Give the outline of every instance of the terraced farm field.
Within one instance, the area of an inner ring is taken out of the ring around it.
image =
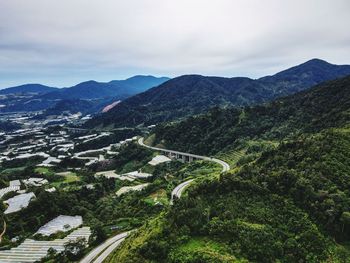
[[[245,155],[246,151],[245,149],[243,150],[234,150],[223,153],[218,154],[217,157],[222,160],[223,160],[228,163],[231,167],[231,169],[235,167],[239,159],[243,157]]]
[[[49,249],[52,248],[59,252],[64,251],[64,245],[70,241],[74,241],[80,238],[84,238],[87,242],[91,234],[91,231],[89,227],[83,227],[74,231],[63,239],[58,239],[51,241],[38,241],[30,239],[26,239],[22,244],[17,247],[7,250],[0,251],[0,262],[4,263],[23,262],[35,262],[40,260],[46,256]]]

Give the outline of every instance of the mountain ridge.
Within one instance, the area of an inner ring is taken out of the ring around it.
[[[32,94],[32,89],[27,89],[28,85],[23,85],[7,89],[1,90],[4,94],[13,96],[11,98],[0,100],[1,104],[5,105],[0,111],[34,111],[43,110],[54,107],[57,102],[68,99],[71,100],[79,100],[81,101],[76,104],[83,105],[81,100],[87,100],[91,101],[84,104],[88,105],[92,100],[99,104],[104,102],[108,103],[112,100],[121,100],[158,85],[169,79],[166,77],[159,77],[138,75],[124,80],[113,80],[109,82],[99,82],[92,80],[79,83],[76,85],[71,87],[58,89],[44,88],[47,86],[40,85],[38,86],[45,90],[40,93]],[[24,98],[13,98],[18,91],[27,96]],[[105,105],[101,105],[102,109]]]
[[[114,125],[116,127],[144,125],[148,125],[175,120],[202,113],[211,108],[217,106],[223,107],[234,106],[238,107],[259,104],[267,102],[279,97],[286,96],[303,90],[325,81],[343,77],[350,74],[350,65],[334,65],[324,61],[314,59],[270,76],[268,76],[258,79],[252,79],[244,77],[223,78],[219,77],[195,75],[185,75],[174,78],[158,86],[124,100],[110,111],[91,120],[86,125],[87,127],[106,126]]]
[[[57,90],[58,88],[48,86],[40,84],[34,83],[30,83],[32,84],[25,84],[17,86],[10,87],[2,89],[0,89],[0,94],[3,95],[18,93],[35,93],[42,94],[51,92]]]
[[[232,169],[226,173],[218,174],[207,170],[203,176],[181,173],[181,181],[193,180],[186,190],[186,194],[179,199],[175,199],[173,206],[164,213],[143,225],[130,235],[106,261],[109,262],[272,262],[349,262],[350,256],[348,245],[350,234],[350,194],[348,190],[350,185],[350,76],[322,83],[301,92],[261,105],[225,109],[215,108],[204,114],[190,117],[186,120],[158,125],[146,141],[151,145],[179,151],[212,156],[230,163]],[[162,166],[168,172],[168,166]]]
[[[269,140],[279,140],[282,138],[294,137],[306,133],[315,133],[325,129],[342,127],[346,124],[350,124],[350,75],[343,78],[322,83],[311,88],[289,96],[275,100],[264,105],[258,105],[250,107],[221,109],[215,108],[204,114],[192,117],[182,121],[159,125],[155,130],[155,143],[164,145],[166,148],[203,155],[215,154],[220,150],[238,144],[240,139],[248,138],[253,139],[257,137]]]

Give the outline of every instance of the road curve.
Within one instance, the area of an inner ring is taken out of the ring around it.
[[[106,240],[106,241],[94,249],[81,260],[80,263],[92,263],[103,262],[103,261],[115,248],[119,246],[121,242],[125,239],[130,232],[124,232]]]
[[[230,170],[230,168],[229,164],[219,159],[203,156],[187,153],[176,151],[161,148],[149,146],[145,144],[144,143],[144,139],[142,136],[138,141],[139,145],[146,147],[153,150],[165,152],[174,154],[190,156],[195,158],[214,162],[220,164],[222,167],[222,172],[226,172]],[[182,193],[184,190],[194,179],[190,179],[182,183],[175,187],[171,194],[170,206],[171,204],[172,206],[174,198],[180,198]]]
[[[153,150],[165,152],[174,154],[183,155],[195,158],[214,162],[220,164],[223,168],[222,167],[222,172],[226,172],[230,170],[230,165],[224,161],[216,158],[212,158],[210,157],[197,155],[189,153],[187,153],[171,150],[155,147],[149,146],[145,144],[144,143],[144,139],[142,136],[138,141],[139,145]]]
[[[120,245],[130,232],[125,232],[115,236],[107,240],[103,243],[97,247],[81,260],[80,263],[101,263]],[[153,150],[188,156],[195,158],[214,162],[220,164],[222,167],[222,172],[226,172],[230,170],[229,164],[219,159],[187,153],[176,151],[145,145],[143,141],[144,139],[142,136],[138,141],[139,145]],[[182,183],[175,187],[171,194],[171,198],[170,203],[172,206],[174,197],[180,198],[184,190],[188,185],[194,181],[194,179],[190,179]]]
[[[103,263],[103,262],[117,247],[124,241],[125,237],[123,238],[118,240],[111,245],[99,256],[92,262],[95,263]]]
[[[173,201],[175,197],[178,198],[180,198],[182,194],[182,193],[187,186],[193,181],[195,180],[193,179],[189,179],[191,180],[188,180],[182,183],[175,187],[171,194],[170,206],[171,205],[173,205]]]

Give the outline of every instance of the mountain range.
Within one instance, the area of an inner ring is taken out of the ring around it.
[[[172,149],[204,155],[211,155],[216,154],[220,151],[224,151],[243,143],[242,140],[251,140],[260,139],[276,141],[299,136],[303,134],[316,133],[328,128],[338,128],[350,123],[350,76],[323,83],[301,92],[282,98],[277,99],[264,105],[258,105],[251,107],[222,109],[214,108],[204,114],[196,116],[192,116],[183,121],[170,123],[165,123],[156,127],[154,137],[153,143]]]
[[[19,94],[43,94],[56,91],[57,90],[59,90],[56,88],[47,86],[39,84],[25,84],[23,85],[17,86],[8,88],[0,89],[0,95]]]
[[[121,98],[130,96],[144,91],[152,87],[156,86],[170,79],[169,78],[163,77],[158,78],[151,76],[139,76],[141,75],[129,78],[125,80],[115,80],[108,82],[98,82],[93,80],[80,83],[72,87],[57,90],[53,92],[47,93],[41,96],[41,98],[54,99],[62,98],[79,99],[98,99],[110,97],[119,97]]]
[[[28,84],[4,89],[0,90],[0,95],[7,95],[7,99],[0,101],[5,107],[1,107],[1,111],[18,111],[41,110],[55,107],[56,103],[69,98],[69,101],[76,100],[82,100],[78,103],[83,106],[84,100],[88,100],[91,102],[85,104],[93,103],[97,105],[100,104],[109,103],[114,100],[124,99],[128,97],[144,91],[152,87],[157,86],[170,79],[169,78],[163,77],[145,76],[139,75],[123,80],[115,80],[108,82],[87,81],[68,88],[54,88],[38,84]],[[66,103],[67,107],[70,104]],[[60,108],[63,106],[60,103]]]
[[[112,254],[106,262],[237,262],[241,263],[252,262],[349,262],[350,256],[348,244],[350,240],[350,105],[350,76],[320,84],[307,90],[261,105],[225,109],[215,108],[206,113],[176,122],[158,125],[147,139],[146,143],[179,151],[211,155],[230,163],[231,171],[224,173],[213,172],[207,162],[204,175],[195,175],[195,169],[201,162],[192,162],[192,170],[187,175],[182,169],[179,175],[183,181],[190,182],[186,189],[186,194],[175,201],[172,207],[134,231]],[[162,168],[169,177],[171,165],[165,165]]]
[[[278,97],[282,97],[291,94],[307,89],[315,85],[325,81],[343,77],[350,74],[350,65],[334,65],[319,59],[313,59],[302,64],[280,72],[272,76],[268,76],[257,79],[253,79],[241,77],[230,78],[216,77],[210,77],[198,75],[185,75],[170,80],[158,86],[124,100],[108,112],[89,121],[85,126],[90,127],[104,126],[115,127],[146,125],[160,123],[202,113],[211,108],[216,106],[223,107],[255,105],[270,101]]]

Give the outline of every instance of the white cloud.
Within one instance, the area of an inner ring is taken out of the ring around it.
[[[0,8],[0,86],[36,81],[59,85],[65,85],[88,79],[108,80],[141,73],[173,76],[190,73],[232,76],[242,75],[256,77],[268,74],[315,57],[323,58],[335,63],[350,63],[350,38],[348,32],[350,21],[350,2],[346,0],[263,0],[132,0],[59,0],[1,0]]]

